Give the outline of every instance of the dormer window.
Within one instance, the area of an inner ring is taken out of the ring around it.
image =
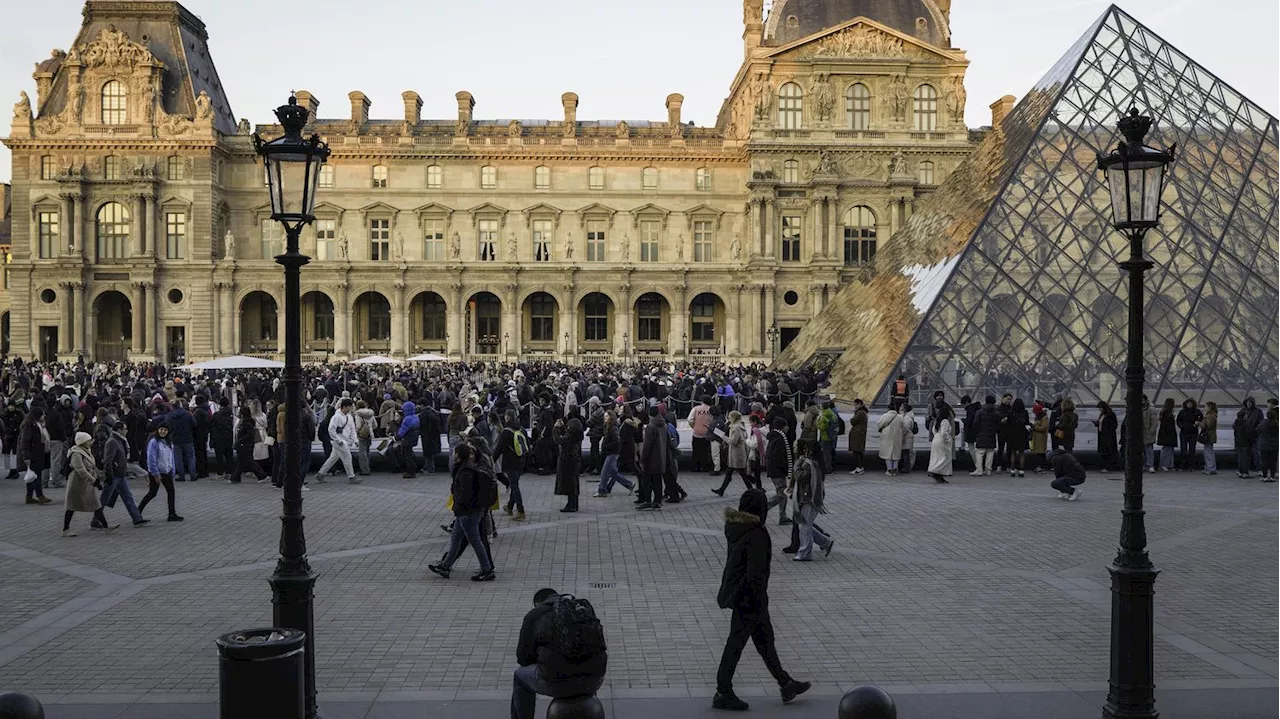
[[[127,122],[127,92],[124,84],[117,80],[111,80],[103,85],[101,92],[101,122],[105,125],[121,125]]]

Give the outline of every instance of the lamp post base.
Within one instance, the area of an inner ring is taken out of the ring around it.
[[[268,581],[272,588],[273,626],[305,632],[305,693],[306,719],[316,719],[318,715],[316,696],[315,671],[314,590],[316,575],[308,571],[306,574],[289,576],[275,574]]]
[[[1153,673],[1153,613],[1154,583],[1159,572],[1148,563],[1145,567],[1122,566],[1114,563],[1108,569],[1112,579],[1111,665],[1112,669],[1107,699],[1102,712],[1104,719],[1156,719],[1159,715],[1155,708]]]

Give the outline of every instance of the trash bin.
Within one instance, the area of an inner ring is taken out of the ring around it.
[[[231,632],[216,639],[219,656],[220,699],[220,718],[225,719],[302,719],[305,711],[305,632],[274,627]]]

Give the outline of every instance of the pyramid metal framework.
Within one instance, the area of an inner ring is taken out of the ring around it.
[[[921,210],[889,243],[903,248],[880,258],[898,265],[880,266],[871,282],[889,290],[898,278],[913,311],[898,311],[894,338],[904,346],[891,371],[848,372],[864,381],[842,389],[841,396],[874,394],[877,404],[888,402],[891,380],[905,374],[918,401],[939,388],[953,398],[1010,392],[1025,399],[1071,397],[1079,404],[1123,403],[1128,301],[1125,275],[1116,264],[1127,252],[1126,241],[1111,228],[1107,184],[1096,168],[1096,153],[1109,151],[1119,139],[1114,123],[1132,105],[1156,120],[1147,144],[1166,148],[1177,142],[1178,154],[1162,198],[1162,223],[1146,235],[1147,255],[1156,265],[1147,275],[1145,363],[1149,396],[1238,405],[1250,394],[1276,394],[1278,313],[1277,120],[1115,6],[1105,12],[993,133],[992,148],[981,149],[948,182],[966,186],[940,188],[937,202]],[[845,343],[858,347],[856,334]]]

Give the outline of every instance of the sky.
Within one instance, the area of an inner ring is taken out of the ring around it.
[[[400,0],[315,0],[301,5],[273,0],[186,0],[186,7],[206,23],[212,56],[235,115],[264,124],[291,89],[306,89],[320,100],[320,117],[343,118],[350,116],[348,93],[358,89],[371,98],[371,118],[403,118],[402,92],[413,89],[423,98],[423,118],[456,118],[455,92],[466,89],[475,96],[475,118],[560,119],[560,94],[571,90],[579,94],[579,120],[665,120],[664,97],[673,92],[684,94],[683,118],[701,126],[712,125],[742,59],[741,0],[421,0],[411,3]],[[1005,93],[1021,97],[1109,5],[1104,0],[952,0],[952,39],[969,57],[967,123],[972,127],[990,124],[989,104]],[[1280,7],[1276,0],[1126,0],[1121,7],[1272,114],[1277,115],[1280,76],[1277,43]],[[51,48],[68,48],[80,26],[82,2],[76,0],[0,1],[0,101],[16,102],[20,90],[35,98],[34,63],[48,57]],[[0,146],[0,183],[11,177],[10,152]],[[276,22],[296,33],[289,49],[281,48]]]

